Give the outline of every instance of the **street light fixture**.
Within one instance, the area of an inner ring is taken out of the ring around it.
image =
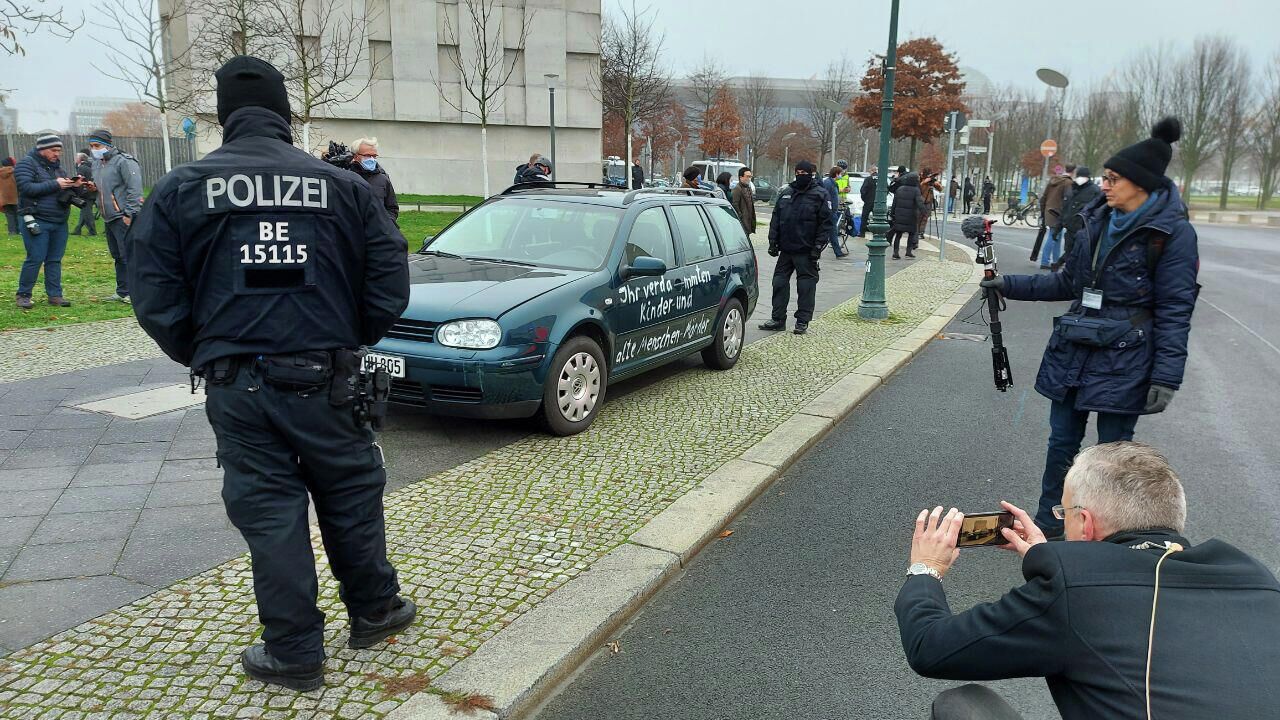
[[[781,177],[782,181],[779,182],[779,186],[785,184],[789,167],[789,144],[786,144],[789,140],[797,136],[797,132],[790,132],[783,136],[782,140],[784,143],[784,157]]]
[[[1049,68],[1041,68],[1036,71],[1037,76],[1046,86],[1046,107],[1048,115],[1048,128],[1046,134],[1046,140],[1052,139],[1055,112],[1052,100],[1052,90],[1056,88],[1064,91],[1061,95],[1065,95],[1065,90],[1069,84],[1068,78],[1060,72]],[[1049,164],[1049,157],[1047,154],[1044,159],[1040,183],[1041,195],[1046,183]]]
[[[887,215],[887,173],[883,173],[875,188],[875,201],[870,228],[873,234],[871,241],[867,242],[868,254],[862,297],[858,308],[859,316],[868,319],[886,319],[889,313],[885,295],[885,249],[889,244],[886,237],[889,226]],[[883,67],[884,86],[882,96],[882,109],[878,166],[883,170],[889,166],[893,111],[893,97],[897,55],[896,50],[899,12],[899,0],[892,0],[888,45]]]
[[[834,100],[829,98],[821,98],[819,102],[821,106],[836,113],[832,120],[830,140],[831,142],[831,161],[828,167],[835,166],[836,160],[836,130],[837,124],[843,115],[845,106]]]
[[[550,150],[552,166],[551,179],[554,183],[558,166],[556,155],[556,126],[554,92],[555,94],[555,83],[559,76],[555,73],[547,73],[543,75],[546,79],[549,93],[549,116],[550,138]]]

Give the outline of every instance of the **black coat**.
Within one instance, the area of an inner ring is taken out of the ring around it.
[[[1102,317],[1126,321],[1142,309],[1151,315],[1108,347],[1095,347],[1066,340],[1059,331],[1057,321],[1046,346],[1035,387],[1045,397],[1061,402],[1071,388],[1079,388],[1074,401],[1077,410],[1126,414],[1142,414],[1151,383],[1179,390],[1183,378],[1188,351],[1190,324],[1198,293],[1197,278],[1199,265],[1197,233],[1187,220],[1178,191],[1170,181],[1163,190],[1166,194],[1143,221],[1094,264],[1094,254],[1112,211],[1101,198],[1086,210],[1085,226],[1074,235],[1072,250],[1061,272],[1005,276],[1004,295],[1013,300],[1073,301],[1068,312],[1080,315],[1083,290],[1086,286],[1103,290]],[[1148,269],[1148,245],[1155,236],[1163,236],[1165,244],[1153,274]]]
[[[70,204],[59,201],[62,191],[57,182],[57,178],[67,176],[60,163],[50,163],[33,148],[27,155],[18,160],[14,170],[14,178],[19,195],[18,206],[20,212],[30,211],[37,220],[53,223],[65,223],[69,215]]]
[[[776,250],[789,253],[819,252],[829,240],[832,226],[832,208],[826,191],[817,180],[813,180],[803,190],[797,189],[795,181],[783,189],[776,202],[769,229],[769,247],[771,251]]]
[[[919,186],[919,175],[912,172],[899,177],[895,182],[896,188],[893,193],[894,197],[892,211],[891,231],[898,232],[915,232],[919,225],[920,215],[925,212],[923,199]]]
[[[1089,182],[1082,185],[1073,187],[1068,193],[1062,214],[1062,222],[1066,232],[1073,235],[1079,231],[1084,225],[1084,211],[1095,203],[1102,195],[1101,188],[1093,182]]]
[[[968,178],[964,179],[963,192],[963,197],[966,201],[971,200],[975,197],[975,189],[972,181]]]
[[[864,213],[869,212],[868,208],[871,208],[874,203],[877,181],[877,176],[873,175],[864,179],[860,189],[860,199],[863,201]]]
[[[1166,541],[1179,542],[1186,550],[1172,554],[1162,563],[1151,677],[1152,715],[1169,720],[1248,720],[1275,716],[1280,691],[1276,687],[1276,672],[1280,665],[1280,585],[1265,566],[1235,547],[1214,539],[1195,546],[1168,530],[1118,533],[1100,542],[1048,542],[1031,547],[1021,565],[1026,583],[995,601],[952,615],[942,583],[928,575],[909,576],[895,603],[903,647],[912,670],[927,677],[963,681],[985,681],[1022,677],[1044,677],[1063,720],[1145,719],[1144,688],[1155,569]],[[1134,549],[1146,542],[1161,545],[1160,549]]]
[[[374,194],[375,202],[384,208],[392,218],[393,222],[398,222],[399,208],[395,191],[388,175],[380,163],[372,173],[366,170],[356,162],[351,168],[368,183]]]
[[[638,189],[643,187],[645,179],[645,175],[643,169],[637,164],[633,164],[631,169],[632,181],[632,189]]]
[[[274,111],[247,106],[231,113],[224,125],[223,145],[199,160],[179,166],[159,180],[128,235],[128,277],[134,311],[141,326],[172,360],[197,369],[223,356],[329,350],[375,344],[390,328],[409,302],[407,242],[375,199],[368,183],[355,174],[329,164],[293,146],[290,125]]]

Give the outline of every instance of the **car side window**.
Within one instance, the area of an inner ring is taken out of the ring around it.
[[[710,231],[701,216],[696,205],[689,204],[671,205],[672,214],[680,234],[680,241],[683,252],[683,261],[685,265],[708,260],[715,255],[714,246]]]
[[[673,237],[666,215],[661,207],[645,209],[637,217],[631,229],[626,248],[626,261],[629,266],[638,257],[647,256],[663,260],[669,268],[676,265]]]
[[[726,253],[730,254],[750,250],[751,246],[739,220],[728,206],[708,206],[706,209],[720,237],[724,244]]]

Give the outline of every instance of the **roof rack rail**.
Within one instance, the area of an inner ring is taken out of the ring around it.
[[[540,189],[556,189],[562,187],[577,187],[593,189],[620,190],[620,188],[602,183],[594,182],[552,181],[533,181],[511,185],[499,194],[506,195],[525,190]]]
[[[691,196],[695,196],[716,197],[715,192],[710,190],[699,188],[669,187],[651,187],[649,188],[642,188],[629,191],[623,198],[623,205],[629,204],[635,200],[638,195],[645,194],[681,194]]]

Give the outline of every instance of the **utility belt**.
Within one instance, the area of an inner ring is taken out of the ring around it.
[[[295,353],[229,356],[217,359],[193,374],[193,392],[195,388],[194,376],[202,376],[209,385],[223,385],[231,383],[243,368],[250,368],[257,379],[278,390],[296,393],[304,397],[327,390],[329,406],[337,408],[350,406],[357,422],[381,431],[387,411],[387,404],[390,388],[390,377],[384,369],[377,369],[368,374],[363,369],[363,361],[366,351],[362,348],[327,351],[307,351]]]
[[[1067,314],[1059,317],[1057,331],[1065,340],[1092,347],[1111,347],[1132,330],[1140,328],[1153,318],[1150,308],[1142,308],[1127,318],[1109,318],[1079,314]]]

